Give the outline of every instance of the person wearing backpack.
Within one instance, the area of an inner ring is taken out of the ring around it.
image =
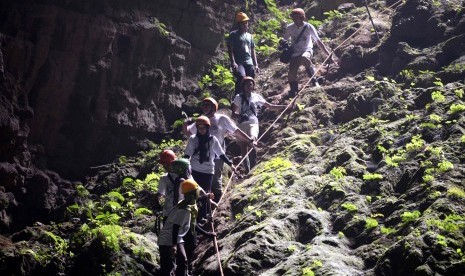
[[[198,213],[196,204],[200,191],[198,184],[192,179],[183,180],[180,186],[184,199],[177,204],[170,212],[158,236],[158,241],[160,256],[160,268],[159,275],[165,276],[178,275],[187,275],[188,269],[188,260],[183,239],[190,230],[194,229],[195,219]]]
[[[252,143],[255,141],[235,125],[236,124],[226,115],[218,113],[218,104],[216,100],[211,97],[208,97],[203,99],[201,108],[203,114],[209,118],[211,126],[210,127],[210,133],[217,138],[224,151],[226,151],[225,144],[225,136],[228,132],[242,141]],[[214,194],[215,201],[218,202],[222,196],[222,178],[224,165],[224,161],[217,156],[214,161],[215,165],[215,169],[212,184],[212,191]],[[184,134],[189,136],[197,133],[197,129],[192,120],[187,120],[183,125],[183,130]]]
[[[241,84],[242,93],[235,96],[232,106],[233,115],[238,116],[239,127],[254,140],[258,139],[259,131],[259,125],[258,114],[259,110],[262,106],[273,110],[285,109],[286,105],[276,105],[268,102],[259,94],[254,92],[255,90],[255,80],[251,77],[244,77]],[[246,174],[250,171],[251,168],[255,166],[256,158],[255,149],[251,153],[251,158],[247,157],[244,161],[244,166]],[[238,142],[241,149],[241,155],[246,156],[249,150],[250,143],[246,143]]]
[[[210,133],[211,124],[209,118],[202,115],[197,118],[195,124],[197,133],[191,136],[190,137],[186,146],[184,158],[190,159],[193,179],[199,183],[200,187],[208,193],[210,193],[214,174],[215,166],[214,160],[216,155],[227,164],[235,171],[235,168],[232,163],[225,154],[225,153],[217,138]],[[199,200],[202,205],[199,209],[198,221],[201,221],[204,217],[205,219],[208,212],[207,199]]]
[[[290,17],[292,18],[293,22],[286,27],[283,37],[283,41],[290,41],[293,53],[289,63],[288,80],[290,87],[289,96],[294,98],[298,90],[297,73],[300,66],[304,66],[308,76],[311,77],[315,74],[315,69],[311,60],[313,53],[313,40],[317,45],[317,46],[325,52],[325,54],[330,55],[330,52],[322,42],[314,26],[309,23],[304,21],[306,17],[304,10],[300,8],[297,8],[291,11]],[[319,86],[315,76],[311,81],[315,86]],[[337,64],[337,63],[333,57],[333,61]]]
[[[227,42],[228,54],[233,72],[236,78],[235,87],[235,94],[240,93],[239,89],[243,78],[246,76],[255,77],[255,73],[259,73],[259,69],[256,56],[255,45],[252,35],[248,31],[249,16],[242,12],[238,12],[235,17],[237,28],[228,34]]]

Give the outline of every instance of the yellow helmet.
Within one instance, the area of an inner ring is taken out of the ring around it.
[[[195,180],[191,179],[186,179],[188,180],[184,180],[181,184],[181,190],[183,194],[189,193],[189,192],[197,190],[199,187],[199,186]]]
[[[249,21],[249,17],[244,13],[242,12],[238,12],[236,15],[236,23],[240,23],[242,22]]]

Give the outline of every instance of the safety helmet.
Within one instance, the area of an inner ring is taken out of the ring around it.
[[[177,158],[179,159],[174,160],[171,165],[171,170],[172,172],[177,174],[178,175],[184,175],[189,168],[190,166],[190,162],[188,159],[182,158]]]
[[[212,103],[215,107],[215,111],[219,110],[218,109],[218,104],[216,100],[211,97],[206,97],[208,98],[203,99],[203,102],[208,102]]]
[[[208,117],[201,115],[203,116],[199,116],[196,120],[196,126],[203,125],[208,125],[210,128],[211,124],[210,121]]]
[[[249,76],[245,76],[242,80],[241,83],[241,87],[242,89],[247,81],[251,81],[253,84],[255,88],[255,82],[253,78]]]
[[[159,163],[163,165],[168,165],[172,163],[176,158],[176,157],[175,153],[171,150],[163,150],[160,155],[159,158]]]
[[[240,23],[242,22],[249,21],[249,17],[244,13],[242,12],[238,12],[236,15],[236,23]]]
[[[305,17],[305,12],[304,10],[300,8],[295,8],[297,9],[293,9],[290,15],[293,16],[293,15],[302,16],[304,19]]]
[[[188,180],[184,180],[181,184],[181,188],[182,194],[186,194],[192,191],[198,190],[199,186],[195,180],[191,179],[186,179]]]

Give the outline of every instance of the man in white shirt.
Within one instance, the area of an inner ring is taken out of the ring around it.
[[[306,19],[304,10],[300,8],[296,8],[291,13],[292,23],[287,26],[283,38],[285,40],[290,41],[293,48],[293,54],[289,64],[288,79],[290,86],[289,96],[293,98],[298,91],[297,73],[299,68],[302,64],[305,68],[308,76],[311,77],[316,73],[312,63],[311,58],[313,55],[313,41],[329,56],[330,52],[322,42],[319,37],[317,32],[314,26],[304,21]],[[312,80],[312,82],[315,86],[319,86],[315,76]]]

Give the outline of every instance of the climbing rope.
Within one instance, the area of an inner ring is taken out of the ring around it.
[[[364,23],[354,32],[347,38],[342,42],[335,48],[333,50],[317,68],[314,73],[304,85],[296,94],[293,100],[289,102],[285,108],[276,118],[266,130],[262,134],[256,141],[256,142],[260,141],[285,113],[294,106],[294,104],[303,91],[310,83],[314,79],[317,74],[323,67],[332,57],[334,51],[338,49],[346,43],[357,33],[368,24]],[[218,261],[219,268],[222,276],[223,274],[223,270],[222,268],[216,236],[214,238],[214,244],[217,257]],[[217,208],[211,212],[211,226],[213,232],[213,219],[219,206],[222,201],[223,197],[221,197],[217,203]],[[224,190],[223,195],[227,192],[235,174],[234,171],[229,178]],[[255,147],[251,147],[251,148],[247,153],[239,162],[236,167],[238,167],[242,164],[252,151]],[[404,0],[400,0],[389,6],[385,9],[387,10],[397,5]],[[371,14],[369,17],[371,18]],[[380,13],[383,14],[383,12]]]

